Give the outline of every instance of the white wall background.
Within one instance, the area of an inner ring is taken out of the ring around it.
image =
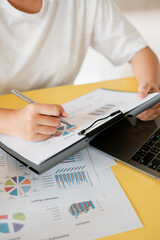
[[[143,10],[151,8],[155,8],[160,7],[160,0],[114,0],[119,7],[124,10],[142,9]]]
[[[155,8],[160,7],[160,0],[114,0],[119,7],[124,10],[142,9],[143,10],[151,8]]]
[[[148,44],[150,46],[160,59],[160,0],[114,0],[120,8],[124,14],[129,20],[139,31],[143,37],[144,37]],[[96,52],[90,48],[86,56],[85,60],[79,73],[75,81],[75,84],[79,84],[95,82],[114,79],[131,76],[133,75],[129,64],[125,64],[121,66],[115,67],[107,60],[100,54]]]

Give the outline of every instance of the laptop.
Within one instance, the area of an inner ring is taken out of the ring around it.
[[[131,119],[130,118],[126,118],[120,121],[109,128],[100,133],[94,138],[90,141],[90,145],[110,155],[116,159],[114,160],[118,160],[138,170],[155,178],[160,180],[160,116],[158,118],[152,121],[142,121],[135,118]]]

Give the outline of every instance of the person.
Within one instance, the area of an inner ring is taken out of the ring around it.
[[[140,99],[145,98],[148,93],[159,91],[158,87],[159,75],[159,62],[156,56],[133,26],[126,20],[117,7],[111,0],[72,0],[68,1],[64,0],[1,0],[0,13],[0,94],[10,93],[12,88],[17,88],[22,91],[39,88],[48,87],[59,85],[72,84],[80,68],[88,48],[90,46],[100,52],[114,64],[118,65],[128,61],[131,65],[139,86],[137,96]],[[51,104],[44,104],[32,103],[23,108],[17,110],[0,108],[0,134],[5,134],[14,136],[31,141],[39,141],[47,139],[55,133],[60,123],[59,117],[65,118],[68,116],[62,106]],[[157,117],[160,113],[160,103],[137,116],[142,120],[151,120]]]

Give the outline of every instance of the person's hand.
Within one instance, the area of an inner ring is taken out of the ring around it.
[[[146,97],[148,93],[153,92],[159,92],[159,90],[158,85],[152,82],[146,82],[141,84],[140,83],[138,90],[137,97],[138,99],[142,99]],[[152,120],[158,117],[159,115],[160,117],[160,103],[158,103],[156,104],[147,110],[136,116],[136,118],[141,119],[139,120],[147,121]]]
[[[17,110],[13,110],[13,111],[10,117],[11,130],[9,134],[15,136],[16,136],[22,139],[32,141],[41,141],[49,138],[54,134],[56,133],[57,129],[57,127],[59,127],[61,123],[59,117],[64,117],[64,118],[68,116],[68,114],[66,113],[61,105],[48,104],[32,103],[23,108]]]

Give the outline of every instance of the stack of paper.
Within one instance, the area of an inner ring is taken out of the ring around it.
[[[25,240],[31,239],[38,240],[61,239],[77,240],[86,239],[84,240],[94,239],[142,227],[142,225],[134,210],[109,166],[116,165],[116,162],[105,154],[91,148],[88,148],[71,157],[42,175],[37,175],[18,162],[3,151],[0,151],[0,240],[18,239]]]

